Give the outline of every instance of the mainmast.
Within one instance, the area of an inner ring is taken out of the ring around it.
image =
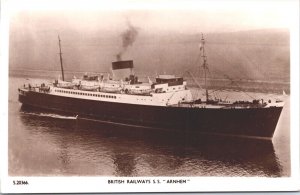
[[[62,79],[64,82],[64,74],[63,65],[62,56],[61,45],[61,41],[59,36],[58,34],[59,46],[59,50],[60,54],[59,52],[60,57],[60,61],[62,74]]]
[[[207,58],[205,54],[205,42],[204,37],[202,32],[202,38],[200,44],[200,51],[202,52],[201,55],[202,59],[203,57],[203,61],[202,68],[204,69],[204,73],[205,83],[204,82],[205,87],[206,101],[208,101],[209,97],[208,98],[207,82],[207,73],[208,69],[207,62]]]

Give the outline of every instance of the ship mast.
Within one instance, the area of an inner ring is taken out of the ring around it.
[[[204,70],[204,80],[205,78],[204,82],[205,88],[206,102],[208,101],[209,97],[208,98],[207,82],[207,73],[208,69],[207,62],[207,58],[205,54],[205,42],[204,37],[202,32],[202,36],[200,44],[200,51],[202,52],[201,55],[202,59],[203,57],[203,62],[202,67]]]
[[[62,75],[62,79],[64,82],[64,74],[63,65],[62,56],[61,45],[61,41],[59,36],[58,34],[59,46],[59,50],[60,54],[59,52],[60,58],[61,69]]]

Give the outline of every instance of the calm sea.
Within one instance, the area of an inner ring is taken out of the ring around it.
[[[9,175],[14,176],[239,176],[286,177],[290,175],[290,127],[289,120],[290,116],[289,101],[289,96],[285,97],[286,103],[280,118],[274,137],[272,141],[209,136],[193,137],[178,135],[171,135],[165,132],[150,132],[145,129],[123,127],[82,120],[76,120],[72,117],[60,115],[53,113],[41,113],[22,110],[21,105],[18,101],[18,93],[17,88],[27,82],[42,82],[38,79],[30,80],[18,77],[10,77],[9,84],[9,128],[8,132]],[[251,93],[251,96],[273,98],[281,95]]]

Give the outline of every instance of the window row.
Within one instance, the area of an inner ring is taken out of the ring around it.
[[[106,95],[96,94],[81,92],[71,91],[59,90],[55,90],[55,92],[65,93],[70,94],[82,95],[89,96],[100,97],[107,98],[111,98],[116,99],[116,96],[110,95]]]

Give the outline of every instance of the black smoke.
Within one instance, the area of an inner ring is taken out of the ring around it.
[[[128,28],[121,34],[122,42],[122,48],[120,52],[116,55],[116,57],[118,61],[122,60],[122,56],[124,52],[126,52],[129,46],[132,46],[135,41],[138,34],[138,28],[134,26],[129,22],[127,22],[127,26]]]

